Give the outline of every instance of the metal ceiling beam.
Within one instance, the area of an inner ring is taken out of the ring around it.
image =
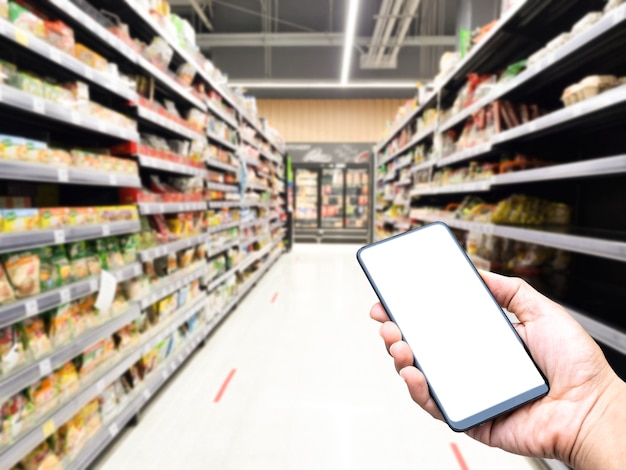
[[[341,47],[345,38],[344,33],[319,33],[223,33],[199,34],[195,37],[199,48],[251,47],[263,47],[267,44],[271,47]],[[411,36],[404,39],[402,46],[412,47],[435,46],[456,46],[456,36]],[[356,37],[354,45],[363,46],[372,46],[372,39],[368,37]],[[393,42],[384,44],[389,47],[393,47],[397,45]]]

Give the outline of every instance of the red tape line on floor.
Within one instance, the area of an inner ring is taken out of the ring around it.
[[[450,445],[454,454],[459,465],[461,470],[469,470],[469,468],[463,457],[457,444],[455,443],[450,443]]]
[[[279,296],[278,292],[275,292],[271,299],[271,303],[273,304],[277,300],[278,294]]]
[[[224,381],[214,399],[214,403],[218,403],[221,399],[228,386],[234,375],[236,373],[236,369],[232,369]]]

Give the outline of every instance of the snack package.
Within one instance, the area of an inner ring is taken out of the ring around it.
[[[121,250],[118,238],[114,237],[110,237],[106,239],[106,243],[107,263],[108,269],[115,269],[124,267],[125,261],[123,256]]]
[[[62,366],[57,372],[58,380],[58,389],[62,397],[70,397],[76,393],[77,393],[80,388],[80,384],[78,374],[75,366],[73,362],[69,361]]]
[[[26,209],[6,209],[0,210],[2,222],[2,226],[1,231],[7,233],[13,233],[34,230],[38,229],[40,218],[38,209],[32,209],[28,208]]]
[[[19,253],[3,255],[2,259],[15,294],[17,298],[25,298],[40,293],[40,273],[39,275],[40,261],[38,252],[25,251]]]
[[[82,416],[78,413],[66,423],[60,427],[57,433],[57,452],[58,452],[67,457],[72,458],[76,456],[86,441],[86,435]]]
[[[0,328],[0,353],[1,367],[0,372],[5,375],[20,365],[24,363],[25,359],[24,348],[17,329],[15,325],[12,325]]]
[[[45,38],[45,28],[43,20],[23,6],[13,1],[9,1],[9,7],[8,11],[9,15],[9,20],[16,26],[41,38]]]
[[[45,415],[57,406],[59,398],[58,380],[57,375],[54,373],[38,381],[28,388],[28,394],[33,404],[38,415],[41,416]]]
[[[39,276],[40,282],[40,290],[43,292],[59,286],[57,271],[55,269],[53,261],[53,247],[44,247],[39,250],[40,266],[40,272]]]
[[[62,470],[63,466],[58,456],[51,448],[47,440],[40,444],[23,459],[20,463],[20,468],[27,470]]]
[[[85,241],[77,241],[79,242],[74,242],[67,245],[67,251],[71,266],[73,278],[76,280],[81,280],[87,278],[90,274],[87,259],[87,250]]]
[[[58,229],[69,226],[70,216],[70,212],[69,208],[41,208],[39,211],[39,227],[44,230]]]
[[[2,410],[3,424],[2,422],[3,438],[10,440],[16,438],[22,431],[28,428],[33,417],[34,410],[34,406],[25,393],[20,392],[5,401],[2,405]]]
[[[94,327],[101,323],[100,312],[95,309],[96,294],[92,294],[76,301],[76,309],[81,318],[82,328],[86,330]]]
[[[44,320],[42,316],[35,316],[24,320],[18,324],[23,344],[24,344],[28,354],[31,354],[34,358],[38,358],[50,353],[52,350],[52,345],[48,337]]]
[[[15,294],[8,278],[5,271],[4,266],[0,262],[0,305],[4,303],[11,302],[15,300]]]
[[[130,234],[126,235],[119,236],[119,243],[122,255],[123,260],[125,265],[131,264],[137,260],[138,242],[138,238],[136,234]]]
[[[101,260],[97,253],[96,244],[92,241],[88,241],[86,244],[86,258],[89,274],[89,275],[94,276],[98,275],[102,272]]]
[[[65,304],[47,313],[48,319],[48,328],[50,340],[55,347],[62,345],[70,341],[73,336],[73,312],[71,304]]]
[[[69,283],[73,281],[72,269],[66,252],[65,246],[61,245],[52,246],[52,253],[50,261],[56,273],[57,286],[61,286]]]

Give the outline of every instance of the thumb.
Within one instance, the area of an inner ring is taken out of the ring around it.
[[[516,315],[519,320],[523,323],[535,320],[542,315],[547,303],[553,302],[538,292],[525,281],[519,278],[513,277],[508,277],[485,271],[480,271],[480,274],[494,296],[499,305]]]

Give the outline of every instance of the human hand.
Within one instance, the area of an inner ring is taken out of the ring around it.
[[[626,468],[626,447],[623,440],[626,433],[626,386],[610,367],[599,347],[583,328],[560,306],[540,294],[522,280],[484,272],[482,276],[500,305],[516,315],[520,322],[514,326],[539,367],[547,377],[551,389],[548,395],[467,432],[473,438],[488,445],[526,456],[558,459],[580,470]],[[380,333],[399,373],[407,384],[409,392],[415,402],[437,419],[444,419],[430,394],[424,376],[414,365],[413,353],[402,337],[399,329],[389,318],[381,304],[377,302],[370,311],[371,318],[382,323]]]

